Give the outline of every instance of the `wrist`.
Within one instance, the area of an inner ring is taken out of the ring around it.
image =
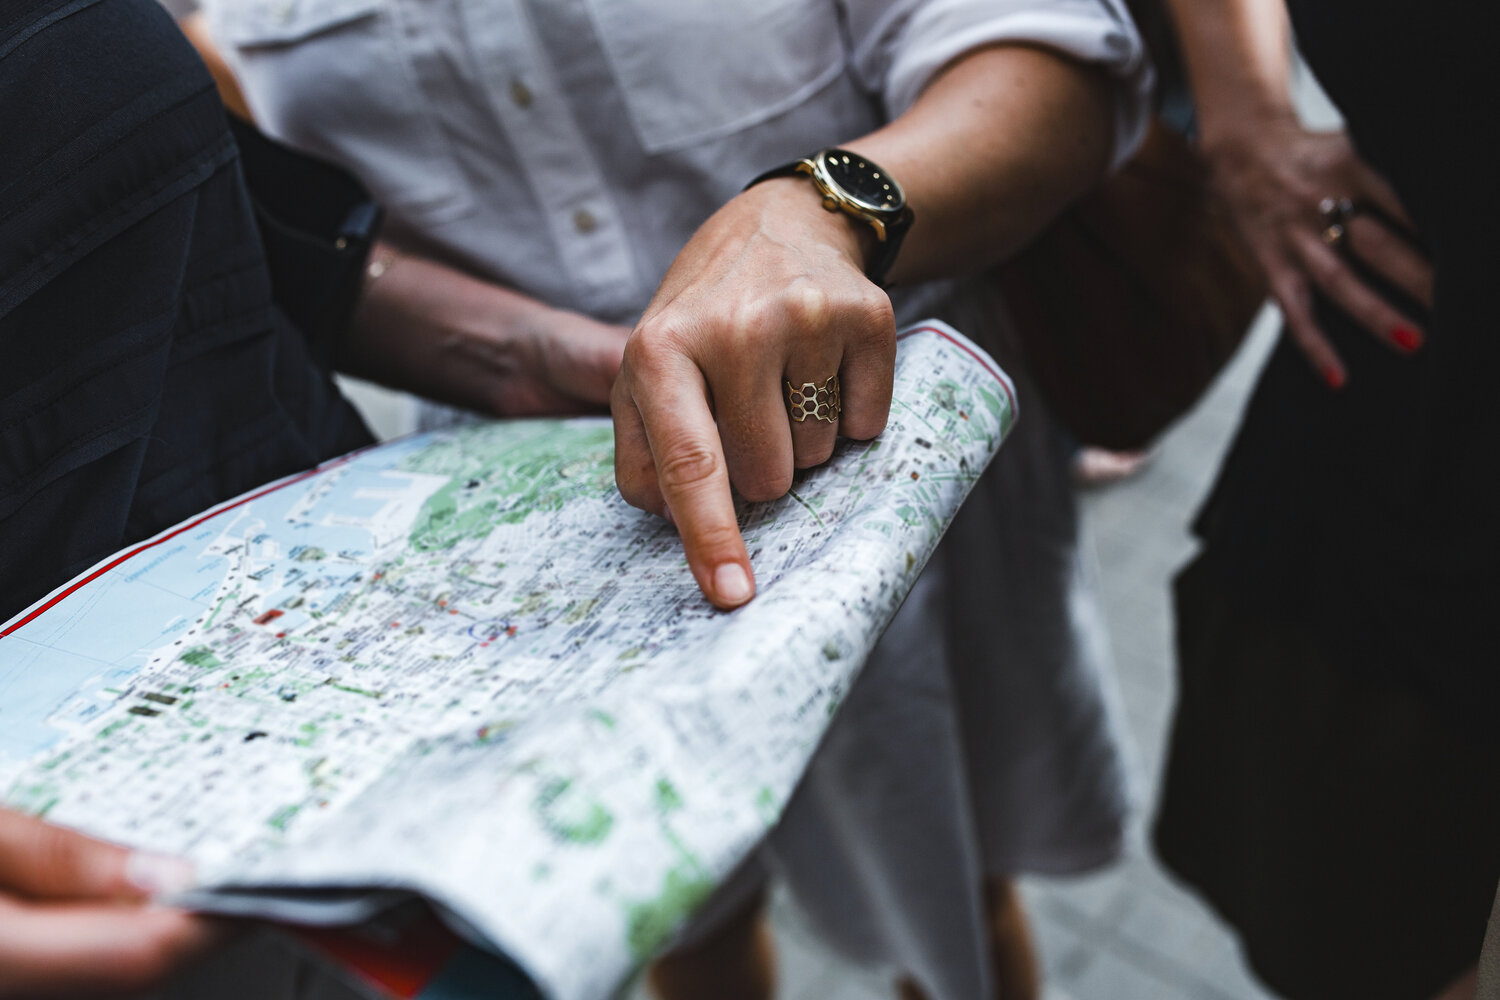
[[[1198,147],[1205,157],[1212,160],[1224,155],[1238,157],[1264,143],[1266,138],[1289,129],[1301,130],[1301,122],[1296,110],[1288,103],[1276,99],[1256,102],[1242,101],[1229,106],[1221,106],[1215,112],[1200,104],[1198,130]]]
[[[788,224],[797,227],[810,239],[837,252],[862,273],[866,273],[879,243],[868,223],[840,211],[830,211],[825,208],[817,190],[805,177],[799,175],[767,179],[747,190],[742,196],[757,198],[762,229],[784,229]]]

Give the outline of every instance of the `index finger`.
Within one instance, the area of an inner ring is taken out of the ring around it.
[[[681,535],[689,567],[704,595],[719,608],[729,609],[745,604],[754,594],[753,575],[746,547],[739,532],[725,459],[714,417],[708,405],[706,382],[697,367],[684,355],[677,355],[656,372],[649,391],[632,394],[644,427],[661,492]]]

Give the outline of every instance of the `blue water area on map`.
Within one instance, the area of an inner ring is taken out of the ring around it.
[[[427,440],[418,436],[366,454],[345,467],[328,492],[293,522],[287,517],[315,484],[328,485],[321,477],[298,483],[221,513],[206,522],[142,550],[117,569],[88,584],[0,642],[0,759],[21,759],[49,748],[65,731],[46,720],[67,705],[66,722],[80,722],[112,700],[105,688],[125,686],[146,663],[151,652],[176,642],[210,606],[231,564],[225,556],[203,554],[208,545],[227,531],[234,540],[273,542],[279,553],[272,570],[280,575],[298,566],[293,552],[307,544],[355,558],[368,557],[373,542],[369,531],[354,525],[331,526],[321,522],[333,517],[345,521],[371,517],[386,501],[374,494],[402,486],[383,472]],[[297,592],[294,584],[278,589],[270,605]],[[291,614],[277,625],[292,626],[303,617]]]
[[[64,733],[47,720],[84,682],[96,677],[98,682],[90,687],[100,690],[127,679],[135,670],[118,670],[90,658],[18,640],[14,635],[3,640],[5,649],[0,655],[0,755],[0,761],[21,759],[52,746]],[[90,698],[73,717],[83,719],[109,705],[108,698]],[[38,683],[37,678],[46,678],[47,683]]]

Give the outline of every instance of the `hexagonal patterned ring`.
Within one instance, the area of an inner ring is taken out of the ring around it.
[[[829,423],[837,424],[841,410],[840,385],[837,374],[829,377],[822,386],[809,382],[796,387],[788,380],[785,385],[790,416],[794,421],[802,422],[810,418]]]

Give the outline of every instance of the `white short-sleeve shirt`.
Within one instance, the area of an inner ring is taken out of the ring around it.
[[[1118,0],[658,0],[203,0],[210,31],[235,67],[259,124],[274,136],[354,170],[388,208],[392,236],[560,307],[576,309],[608,321],[630,322],[643,308],[675,254],[698,225],[761,171],[867,133],[911,104],[935,72],[970,48],[1007,39],[1044,45],[1104,67],[1122,81],[1116,105],[1115,158],[1130,152],[1142,128],[1150,74],[1138,36]]]

